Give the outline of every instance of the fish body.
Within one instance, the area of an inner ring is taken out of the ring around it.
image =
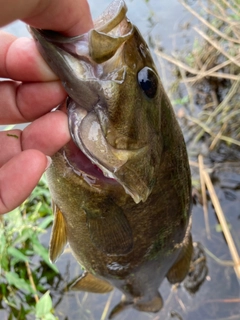
[[[102,293],[111,291],[115,287],[123,292],[124,297],[111,313],[110,319],[127,307],[132,306],[138,310],[156,312],[162,308],[162,301],[158,289],[165,276],[172,283],[181,282],[187,274],[192,253],[192,243],[190,231],[191,193],[191,179],[185,142],[170,102],[163,88],[149,50],[139,31],[126,17],[126,7],[124,1],[118,0],[113,2],[95,22],[94,29],[83,35],[72,38],[68,38],[54,32],[31,28],[32,33],[43,56],[62,81],[69,95],[67,102],[59,108],[68,113],[69,124],[72,140],[53,156],[53,163],[47,171],[47,177],[52,198],[55,217],[50,245],[50,259],[55,262],[68,242],[76,259],[86,270],[72,288],[76,289]]]

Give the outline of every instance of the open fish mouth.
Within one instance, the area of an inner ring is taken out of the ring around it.
[[[142,185],[142,190],[147,190],[141,194],[135,190],[135,188],[126,181],[125,175],[128,174],[129,168],[127,168],[127,163],[129,160],[142,155],[147,152],[147,147],[144,146],[138,149],[131,150],[119,149],[112,146],[107,140],[104,134],[104,130],[98,118],[96,109],[88,113],[84,108],[78,106],[69,98],[68,104],[68,112],[69,126],[72,138],[75,144],[82,152],[86,156],[85,160],[81,157],[83,161],[79,165],[83,170],[82,174],[81,174],[88,183],[93,184],[95,178],[111,184],[115,182],[119,183],[132,198],[137,203],[146,200],[149,194],[147,186],[143,186],[143,181],[138,180],[138,184]],[[92,163],[92,167],[86,160],[86,157]],[[85,162],[85,168],[82,166]]]
[[[153,139],[154,134],[141,128],[141,134],[129,134],[127,126],[134,126],[125,115],[120,128],[114,129],[114,120],[108,108],[121,109],[121,98],[118,92],[125,89],[128,66],[125,60],[126,56],[124,49],[127,42],[129,47],[133,40],[136,29],[126,17],[127,9],[123,1],[116,0],[108,8],[106,12],[95,21],[94,28],[86,34],[70,38],[52,31],[30,28],[39,50],[46,61],[61,80],[69,96],[67,104],[67,110],[69,122],[69,127],[73,142],[81,152],[74,151],[70,158],[66,153],[65,157],[75,172],[82,175],[90,184],[96,178],[100,181],[119,184],[124,188],[125,192],[131,196],[135,203],[146,201],[153,188],[155,182],[154,169],[155,164],[159,162],[154,154],[154,149],[148,145],[149,139]],[[125,110],[130,104],[130,110],[135,107],[135,97],[129,97],[128,101],[123,102]],[[134,76],[133,81],[137,81],[136,71],[131,71]],[[118,139],[121,143],[115,143]],[[127,112],[120,110],[123,114]]]

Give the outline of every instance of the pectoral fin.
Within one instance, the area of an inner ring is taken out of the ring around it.
[[[167,278],[169,282],[173,284],[176,283],[183,281],[186,276],[187,276],[189,269],[192,256],[193,252],[193,247],[191,233],[187,234],[185,239],[184,242],[182,250],[179,257],[175,263],[168,272],[167,274]]]
[[[67,243],[67,238],[65,222],[62,213],[56,204],[52,204],[54,215],[54,219],[51,236],[50,243],[49,253],[51,262],[55,262],[62,253]]]
[[[106,281],[98,278],[91,274],[87,272],[84,272],[84,273],[71,287],[72,290],[76,290],[89,292],[94,293],[106,293],[112,291],[113,289],[112,285]]]
[[[125,254],[131,251],[133,246],[133,240],[132,231],[128,221],[125,215],[120,207],[115,204],[109,199],[107,203],[102,205],[102,206],[99,210],[95,209],[84,209],[86,213],[87,219],[87,223],[89,230],[91,239],[95,246],[102,251],[108,254],[113,255]]]

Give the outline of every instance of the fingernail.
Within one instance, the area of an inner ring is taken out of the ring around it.
[[[47,167],[46,165],[45,171],[49,168],[52,163],[52,161],[51,157],[47,156],[46,155],[47,161]]]

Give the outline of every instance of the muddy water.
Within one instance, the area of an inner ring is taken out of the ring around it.
[[[227,245],[219,227],[213,208],[209,203],[209,214],[210,236],[206,231],[202,207],[198,205],[193,206],[193,225],[192,229],[193,239],[196,243],[195,250],[198,254],[194,267],[185,283],[177,287],[170,286],[166,280],[159,288],[165,303],[161,312],[157,314],[140,313],[134,310],[130,309],[123,313],[117,319],[128,320],[132,319],[145,320],[149,319],[156,320],[176,319],[189,320],[201,320],[240,319],[240,286],[231,263],[231,258]],[[191,27],[194,20],[190,16],[176,0],[153,0],[147,1],[141,0],[128,0],[127,4],[129,9],[129,17],[139,28],[152,47],[157,44],[162,47],[165,51],[170,52],[191,46],[193,41]],[[79,320],[105,320],[110,311],[121,299],[121,293],[116,290],[111,294],[99,295],[87,293],[64,292],[64,288],[74,279],[78,277],[81,271],[78,265],[68,251],[56,262],[64,280],[59,284],[50,289],[54,297],[56,314],[60,319]],[[236,164],[234,173],[226,166],[221,165],[215,176],[215,187],[235,239],[240,239],[240,165]],[[94,17],[96,17],[110,1],[102,0],[89,0]],[[24,25],[19,22],[9,26],[7,30],[14,33],[18,36],[28,35]],[[44,237],[43,242],[48,244],[48,237]],[[197,170],[193,170],[194,177],[197,177]],[[240,245],[238,241],[237,245],[240,252]],[[196,2],[192,1],[193,7]]]

